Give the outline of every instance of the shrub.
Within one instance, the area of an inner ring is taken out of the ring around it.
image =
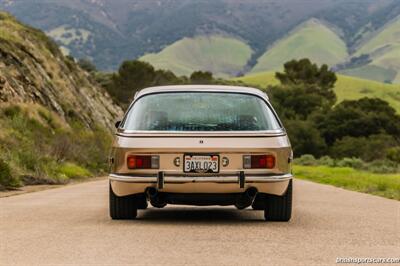
[[[58,167],[58,173],[64,175],[69,178],[71,179],[88,177],[92,175],[91,174],[88,170],[73,163],[65,163]]]
[[[331,167],[335,166],[335,160],[328,156],[323,156],[319,159],[318,160],[318,165],[330,166]]]
[[[378,173],[395,173],[399,171],[400,170],[398,165],[395,162],[387,160],[376,160],[367,164],[367,170],[371,172]]]
[[[39,109],[38,113],[41,118],[52,128],[56,128],[56,127],[55,123],[54,118],[50,112],[46,112],[43,110]]]
[[[319,165],[332,167],[336,166],[336,164],[335,160],[328,156],[322,156],[321,158],[317,159],[312,155],[308,154],[305,154],[298,158],[297,158],[294,160],[295,164],[307,166],[315,166]]]
[[[211,84],[213,81],[213,76],[211,72],[205,71],[196,71],[191,74],[190,79],[191,83],[196,84]]]
[[[285,124],[290,138],[295,156],[300,156],[304,154],[311,154],[317,157],[325,154],[326,146],[325,142],[321,137],[318,130],[315,127],[312,122],[308,121],[298,120],[288,120]]]
[[[111,143],[111,134],[103,128],[97,128],[94,124],[92,130],[75,119],[69,122],[70,127],[64,127],[49,111],[37,109],[37,116],[32,116],[24,106],[7,106],[0,110],[0,121],[3,135],[0,139],[1,158],[7,162],[13,162],[9,166],[3,162],[1,166],[0,183],[0,188],[20,186],[21,182],[25,184],[51,184],[66,183],[69,179],[89,177],[104,172],[107,168],[107,158]],[[10,166],[13,171],[12,177],[7,172]],[[37,107],[32,106],[32,110]]]
[[[386,151],[386,156],[388,160],[389,158],[389,160],[400,164],[400,147],[394,147],[392,148],[391,148]]]
[[[314,166],[318,164],[318,163],[314,156],[310,154],[305,154],[298,158],[295,158],[293,163],[306,166]]]
[[[368,137],[353,137],[347,136],[339,140],[337,140],[329,150],[329,154],[333,157],[336,158],[353,157],[360,158],[365,161],[373,161],[379,159],[385,159],[387,156],[387,150],[394,146],[396,143],[392,136],[384,134],[380,134],[378,135],[372,135]]]
[[[39,159],[40,157],[38,155],[31,147],[25,146],[22,150],[17,153],[18,159],[18,163],[26,169],[29,170],[35,170],[36,165],[39,163]]]
[[[61,162],[72,157],[71,155],[73,147],[73,140],[71,135],[67,132],[59,132],[56,137],[51,140],[50,150],[50,154],[57,162]]]
[[[86,58],[82,58],[78,60],[78,65],[84,70],[88,72],[95,72],[97,71],[96,67],[90,59]]]
[[[328,156],[324,156],[319,159],[317,159],[312,155],[307,154],[295,159],[294,162],[296,165],[309,166],[316,166],[341,167],[346,167],[376,173],[396,173],[400,171],[400,164],[389,160],[375,160],[371,162],[364,162],[362,159],[354,157],[350,158],[346,157],[341,159],[335,160]]]
[[[64,184],[68,182],[68,177],[63,173],[59,171],[60,165],[51,158],[42,158],[39,163],[35,166],[35,169],[34,176],[42,180],[47,180],[46,184],[47,183],[52,184]]]
[[[3,111],[4,115],[7,117],[11,118],[16,116],[20,114],[22,111],[21,107],[17,105],[13,105],[13,106],[6,107]]]
[[[7,164],[4,160],[0,159],[0,190],[1,190],[7,187],[16,187],[20,185],[18,179],[14,178],[12,174],[11,168],[8,163]]]
[[[107,159],[111,144],[112,140],[110,134],[103,129],[98,128],[91,131],[75,126],[74,131],[69,142],[71,146],[66,157],[67,160],[75,162],[79,165],[83,166],[88,169],[97,172],[101,172],[106,170],[108,164]]]
[[[364,161],[358,158],[352,157],[353,158],[348,158],[346,157],[336,162],[336,166],[341,167],[350,167],[356,169],[361,169],[365,168],[365,164]]]
[[[390,106],[388,102],[377,98],[364,98],[357,100],[345,100],[338,104],[329,112],[326,115],[320,116],[316,122],[321,133],[328,145],[332,145],[337,140],[344,138],[345,136],[358,137],[368,137],[372,135],[385,134],[395,137],[400,135],[400,117],[394,108]]]

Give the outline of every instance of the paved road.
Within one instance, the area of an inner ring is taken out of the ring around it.
[[[335,264],[336,257],[400,257],[400,202],[303,181],[295,180],[294,216],[289,223],[264,222],[262,212],[249,210],[239,211],[232,207],[188,207],[172,206],[162,209],[151,208],[140,212],[137,220],[129,221],[111,221],[108,216],[108,182],[103,180],[5,198],[0,198],[0,265],[19,265],[107,265],[148,264],[159,265],[163,264],[176,265],[188,264],[209,265],[242,265],[291,264],[318,265]]]

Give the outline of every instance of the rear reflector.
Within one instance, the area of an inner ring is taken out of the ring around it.
[[[243,158],[243,168],[248,169],[271,169],[275,167],[275,157],[272,155],[244,155]]]
[[[129,155],[127,158],[127,167],[130,169],[158,169],[159,167],[159,156],[153,155],[152,156],[148,155]]]

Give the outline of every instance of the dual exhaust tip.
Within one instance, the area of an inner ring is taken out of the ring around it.
[[[162,208],[166,206],[168,204],[162,194],[159,194],[157,189],[154,187],[148,187],[146,190],[146,195],[150,202],[153,207]]]
[[[243,209],[250,206],[253,202],[258,192],[257,188],[253,187],[249,187],[245,192],[238,195],[234,204],[238,209]],[[149,200],[152,206],[159,208],[162,208],[166,206],[167,202],[163,194],[158,193],[158,190],[154,187],[148,187],[145,192],[147,197]]]
[[[235,205],[238,209],[243,209],[250,206],[253,202],[258,192],[257,188],[253,187],[250,187],[243,193],[239,196],[237,197]]]

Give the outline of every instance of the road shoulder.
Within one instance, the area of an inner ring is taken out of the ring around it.
[[[0,191],[0,198],[9,197],[23,194],[35,192],[52,189],[57,188],[78,184],[95,181],[103,180],[107,178],[106,176],[102,176],[100,177],[96,177],[84,179],[76,180],[74,180],[66,184],[53,184],[35,185],[21,186],[23,187],[12,189],[13,190]]]

